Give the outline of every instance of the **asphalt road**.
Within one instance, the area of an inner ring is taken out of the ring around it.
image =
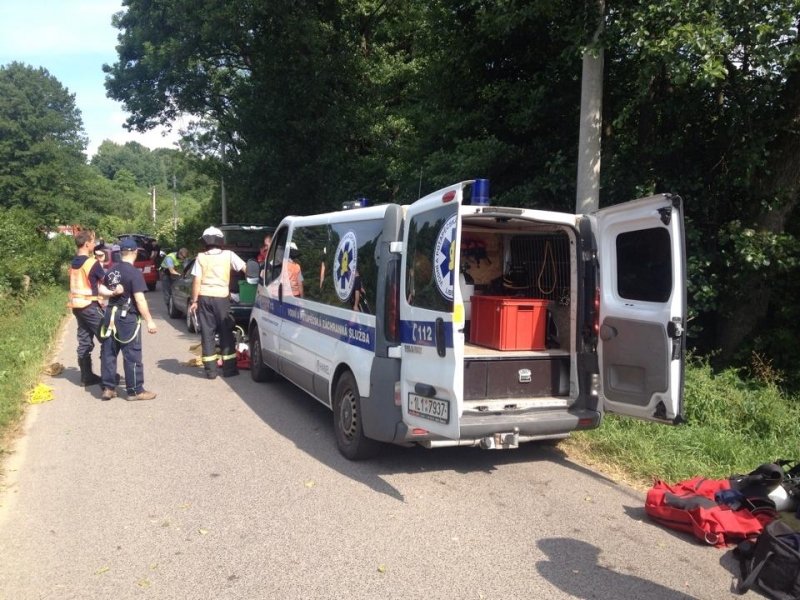
[[[738,567],[730,552],[707,547],[650,523],[643,512],[643,496],[571,461],[555,448],[527,445],[515,450],[389,448],[378,458],[366,463],[350,463],[336,451],[330,412],[288,383],[255,384],[246,373],[231,379],[204,380],[200,369],[184,365],[198,336],[186,334],[183,321],[168,320],[159,291],[147,295],[159,326],[157,335],[144,335],[146,387],[159,393],[151,402],[99,401],[99,387],[87,392],[77,385],[74,318],[69,321],[55,359],[68,367],[62,375],[43,381],[55,388],[55,401],[31,406],[15,450],[5,461],[6,474],[0,499],[0,599],[267,599],[271,598],[536,599],[570,598],[660,600],[739,598],[730,591]]]

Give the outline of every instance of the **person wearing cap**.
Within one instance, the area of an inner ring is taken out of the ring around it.
[[[188,255],[188,250],[185,248],[180,248],[178,251],[169,253],[166,255],[160,264],[162,275],[161,281],[164,300],[168,307],[172,291],[172,281],[180,277],[181,273],[177,268],[181,266]]]
[[[100,298],[98,286],[105,274],[103,268],[93,256],[95,245],[95,232],[88,229],[82,229],[75,234],[74,238],[77,249],[76,256],[72,259],[69,272],[70,286],[68,306],[77,320],[77,356],[80,373],[80,382],[83,387],[99,384],[102,379],[92,371],[92,352],[94,348],[94,338],[98,337],[103,316],[103,310],[99,302]]]
[[[223,250],[224,238],[221,230],[215,227],[209,227],[203,232],[202,239],[207,251],[198,253],[191,272],[194,277],[189,312],[197,316],[201,334],[202,361],[206,377],[211,380],[217,377],[217,362],[221,357],[223,377],[238,375],[236,364],[235,339],[233,333],[234,321],[230,313],[230,281],[231,271],[244,271],[247,265],[238,255],[229,250]],[[220,353],[216,350],[215,335],[219,336]]]
[[[125,238],[120,243],[121,261],[113,264],[108,268],[100,289],[101,293],[111,295],[100,333],[103,345],[101,356],[102,400],[110,400],[116,396],[117,374],[117,357],[122,352],[127,400],[152,400],[156,394],[144,388],[144,372],[142,358],[141,324],[143,319],[149,333],[156,334],[157,328],[149,309],[145,296],[147,285],[142,274],[133,264],[136,259],[138,249],[136,241],[132,238]]]

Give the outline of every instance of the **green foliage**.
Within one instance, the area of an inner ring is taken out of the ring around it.
[[[37,217],[32,210],[15,207],[3,210],[0,220],[0,256],[4,257],[0,265],[0,296],[6,296],[11,293],[16,294],[27,294],[33,292],[40,286],[51,285],[58,280],[61,274],[61,264],[60,260],[63,256],[63,246],[59,243],[50,243],[43,234]]]
[[[36,69],[16,62],[0,68],[0,207],[24,206],[33,208],[50,224],[77,213],[79,197],[73,183],[79,179],[84,160],[83,151],[85,144],[80,113],[75,105],[73,96],[43,68]]]
[[[706,361],[693,361],[687,370],[685,396],[686,424],[675,427],[664,426],[608,415],[600,428],[577,436],[578,443],[589,447],[591,452],[645,482],[657,478],[672,482],[698,475],[717,478],[750,471],[760,464],[783,458],[795,459],[797,452],[797,424],[800,420],[800,399],[784,395],[774,383],[743,379],[736,370],[728,369],[716,376]]]
[[[40,377],[42,367],[49,355],[56,337],[60,330],[59,326],[66,314],[66,290],[60,286],[41,287],[37,294],[24,300],[5,299],[0,305],[0,329],[3,333],[3,342],[0,346],[0,432],[6,431],[19,417],[22,413],[26,393],[32,389]]]
[[[800,240],[788,233],[777,233],[745,227],[737,219],[725,224],[718,239],[723,250],[723,263],[726,268],[747,269],[748,271],[761,273],[765,276],[776,276],[783,277],[800,267]],[[735,279],[740,273],[733,272]]]
[[[93,224],[99,236],[106,240],[114,240],[119,233],[130,232],[146,233],[157,237],[163,246],[172,246],[175,240],[175,218],[180,223],[196,214],[204,205],[208,205],[213,188],[209,178],[196,171],[196,164],[179,151],[167,149],[150,150],[139,144],[130,142],[122,146],[110,141],[104,141],[90,163],[96,176],[108,185],[109,195],[114,199],[108,211],[96,219]],[[156,221],[152,216],[152,188],[156,191]]]

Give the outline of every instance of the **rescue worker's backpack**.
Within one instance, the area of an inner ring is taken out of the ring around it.
[[[713,546],[722,547],[749,539],[755,539],[761,532],[766,524],[772,521],[776,516],[773,503],[767,498],[749,498],[732,489],[729,479],[716,480],[696,477],[671,485],[657,480],[646,496],[645,511],[655,521],[670,528],[691,533],[698,539]]]
[[[753,586],[766,596],[774,600],[797,600],[800,596],[800,533],[794,531],[783,521],[777,520],[767,525],[755,543],[751,542],[741,542],[733,553],[739,558],[741,570],[741,579],[736,591],[743,594]]]

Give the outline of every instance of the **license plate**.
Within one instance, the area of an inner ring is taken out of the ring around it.
[[[409,394],[408,399],[408,414],[444,424],[449,423],[449,401],[440,399],[421,396],[414,394]]]

